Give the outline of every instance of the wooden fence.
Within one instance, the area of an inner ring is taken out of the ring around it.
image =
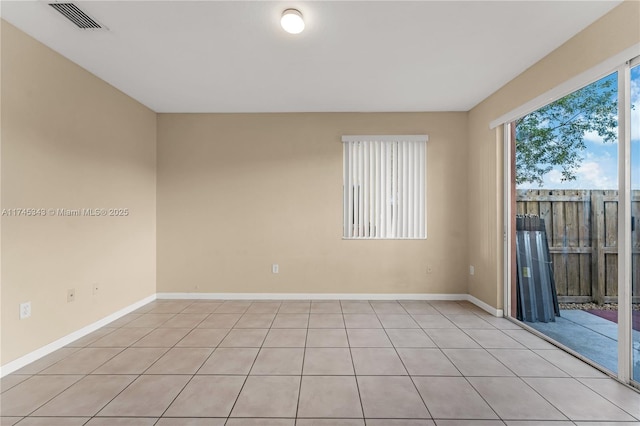
[[[535,214],[544,219],[553,266],[554,277],[560,301],[569,302],[582,302],[595,301],[599,303],[617,301],[618,288],[617,284],[618,190],[516,190],[516,215]],[[637,282],[640,277],[640,191],[632,191],[632,218],[634,222],[632,228],[632,269]],[[632,294],[638,295],[637,283]]]

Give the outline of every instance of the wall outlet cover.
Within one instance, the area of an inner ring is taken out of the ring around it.
[[[22,319],[29,318],[31,315],[31,302],[20,303],[19,317]]]

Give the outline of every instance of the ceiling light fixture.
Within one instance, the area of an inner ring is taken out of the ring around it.
[[[281,19],[281,25],[283,29],[289,33],[293,34],[297,34],[301,33],[305,29],[305,24],[301,12],[295,9],[286,9],[283,13]]]

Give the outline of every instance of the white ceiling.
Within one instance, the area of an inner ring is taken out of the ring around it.
[[[80,30],[41,0],[27,1],[2,1],[2,18],[157,112],[436,111],[467,111],[622,1],[320,1],[78,1],[74,3],[110,29],[106,31]],[[289,35],[279,27],[280,14],[288,7],[297,7],[304,15],[307,27],[301,35]]]

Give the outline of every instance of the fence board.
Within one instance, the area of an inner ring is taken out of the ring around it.
[[[585,201],[577,203],[578,225],[578,247],[581,249],[591,249],[591,199],[587,190],[579,191],[579,196]],[[579,255],[580,269],[580,278],[579,291],[578,295],[591,295],[592,263],[591,259],[592,249],[587,255],[583,254]]]
[[[551,246],[556,247],[564,247],[565,232],[564,225],[564,203],[558,202],[552,202],[552,242]],[[554,195],[561,191],[553,191]]]
[[[618,259],[617,252],[618,230],[618,204],[615,198],[617,191],[605,191],[605,249],[609,249],[605,255],[606,272],[605,273],[605,296],[617,296],[618,292],[617,287],[617,265]]]
[[[564,226],[565,238],[564,247],[573,248],[578,247],[579,243],[579,230],[578,211],[577,204],[581,204],[581,202],[564,202]],[[581,272],[579,255],[575,254],[570,249],[566,251],[567,275],[567,295],[574,296],[580,295],[580,288]],[[577,191],[565,191],[565,196],[568,192],[570,196],[577,196]]]
[[[618,230],[617,203],[612,201],[605,201],[604,205],[605,215],[605,247],[617,247]]]
[[[618,273],[617,275],[618,267],[618,262],[617,255],[613,254],[606,254],[605,258],[606,268],[606,274],[605,272],[606,279],[605,296],[618,296],[617,290],[618,286],[617,285]]]
[[[551,256],[553,260],[554,279],[556,284],[556,289],[559,295],[568,295],[567,267],[567,257],[565,253],[560,254],[554,254]]]
[[[578,213],[577,204],[583,202],[564,202],[565,222],[565,232],[566,242],[565,246],[572,247],[578,247],[578,234],[579,230]]]
[[[614,300],[618,293],[617,283],[618,195],[617,190],[516,190],[516,214],[538,214],[545,222],[558,294],[565,300],[593,300],[600,302]],[[632,234],[632,264],[634,280],[633,287],[633,294],[639,296],[640,286],[635,280],[640,280],[640,189],[632,192],[632,219],[634,223]]]
[[[604,256],[603,252],[604,240],[602,235],[604,228],[604,206],[603,197],[604,195],[602,191],[593,191],[590,196],[591,202],[592,241],[591,242],[593,248],[592,255],[592,279],[591,294],[595,302],[602,303],[604,299],[604,284],[605,280],[604,275],[605,271],[604,264]]]
[[[545,230],[549,233],[551,232],[552,228],[551,202],[539,202],[539,212],[541,218],[544,219],[545,225]]]
[[[592,288],[591,284],[592,276],[592,268],[591,255],[586,255],[582,254],[579,255],[580,261],[580,270],[581,275],[579,293],[578,295],[585,295],[592,296],[591,292]]]
[[[567,254],[567,288],[568,286],[567,293],[568,295],[577,296],[581,294],[580,282],[581,278],[580,255],[576,254]]]

